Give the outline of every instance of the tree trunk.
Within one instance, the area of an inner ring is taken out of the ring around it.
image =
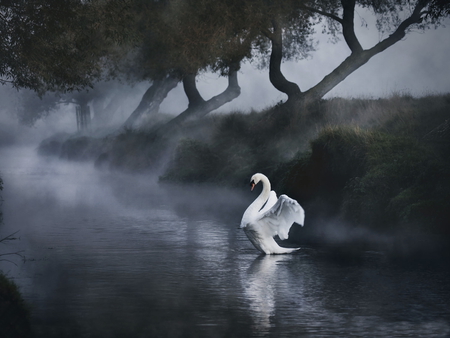
[[[272,20],[273,28],[273,33],[269,34],[269,37],[271,41],[272,47],[270,58],[269,69],[269,77],[270,81],[275,88],[280,91],[288,95],[288,101],[301,95],[301,91],[298,85],[294,83],[287,80],[281,71],[281,65],[283,56],[282,53],[282,29],[276,19]]]
[[[138,119],[146,113],[149,115],[157,114],[159,112],[159,108],[161,104],[171,90],[177,86],[179,79],[170,75],[165,78],[161,80],[156,80],[144,94],[138,106],[124,123],[123,126],[127,128],[132,128],[135,124]]]
[[[194,74],[189,74],[183,78],[183,86],[184,90],[189,102],[189,108],[194,108],[200,106],[205,103],[205,101],[201,96],[196,85],[196,75]]]
[[[307,104],[312,102],[321,98],[353,72],[369,61],[372,57],[382,52],[405,37],[407,28],[413,24],[421,22],[422,11],[425,5],[419,2],[410,17],[403,21],[391,35],[371,48],[366,50],[362,50],[354,35],[353,26],[353,21],[349,22],[348,27],[343,31],[348,31],[346,40],[352,41],[351,43],[347,42],[352,50],[352,54],[348,57],[336,68],[315,86],[311,88],[297,97],[297,101],[301,101]],[[355,6],[349,6],[353,12]],[[343,24],[345,26],[345,20]]]
[[[188,76],[188,78],[183,80],[184,87],[186,94],[190,100],[188,108],[180,114],[168,122],[157,130],[157,135],[161,136],[177,129],[182,125],[182,123],[188,120],[195,120],[203,117],[212,111],[237,98],[240,94],[240,87],[238,83],[237,73],[239,68],[239,66],[230,67],[230,70],[228,76],[228,86],[222,93],[206,101],[199,95],[195,82],[195,78]]]
[[[343,17],[340,18],[330,13],[326,13],[321,10],[310,7],[304,6],[304,8],[312,12],[320,14],[337,21],[342,25],[344,38],[351,51],[351,55],[346,58],[343,62],[315,86],[305,92],[301,92],[298,86],[294,83],[287,81],[281,72],[280,67],[282,59],[282,31],[275,19],[273,22],[273,32],[265,32],[266,36],[270,38],[272,43],[272,51],[270,61],[270,79],[274,87],[288,95],[288,100],[285,104],[307,105],[321,98],[353,72],[369,61],[373,56],[382,52],[402,39],[406,34],[406,30],[413,24],[421,22],[422,16],[426,14],[423,10],[429,1],[417,1],[416,6],[410,17],[401,22],[395,31],[388,37],[369,49],[364,51],[357,38],[354,29],[354,22],[355,0],[341,0],[343,11]]]

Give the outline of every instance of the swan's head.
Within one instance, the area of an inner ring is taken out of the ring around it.
[[[250,180],[251,191],[253,191],[254,187],[262,180],[260,179],[266,178],[266,176],[262,174],[258,173],[257,173],[253,175]]]

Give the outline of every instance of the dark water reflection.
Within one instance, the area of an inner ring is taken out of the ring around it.
[[[238,226],[241,215],[251,197],[237,192],[209,188],[161,187],[147,177],[99,173],[86,165],[37,159],[32,151],[22,150],[17,153],[3,151],[0,171],[4,180],[4,223],[0,229],[2,236],[20,229],[20,238],[0,250],[25,250],[26,263],[17,260],[17,266],[3,262],[0,266],[18,285],[33,309],[33,325],[39,337],[321,337],[329,336],[392,337],[448,337],[450,333],[450,290],[448,270],[418,263],[406,264],[391,261],[381,252],[364,252],[356,258],[341,257],[329,249],[305,247],[297,254],[278,256],[259,256]]]

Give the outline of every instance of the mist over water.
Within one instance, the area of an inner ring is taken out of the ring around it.
[[[0,226],[0,235],[4,236],[19,230],[18,239],[0,247],[1,252],[23,250],[24,260],[13,258],[17,266],[7,262],[0,262],[0,269],[16,282],[32,310],[32,323],[37,337],[178,337],[185,336],[208,337],[346,337],[350,336],[371,337],[405,336],[446,337],[450,334],[450,275],[449,270],[415,262],[393,262],[382,252],[362,252],[356,257],[341,256],[326,247],[304,247],[294,255],[260,256],[238,227],[243,211],[255,196],[247,191],[247,186],[238,191],[210,187],[172,186],[158,184],[156,177],[96,171],[92,164],[68,162],[38,157],[32,147],[4,148],[0,150],[0,172],[4,182],[3,203],[4,224]]]

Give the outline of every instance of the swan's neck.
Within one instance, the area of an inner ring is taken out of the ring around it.
[[[271,185],[270,182],[267,177],[263,176],[259,181],[263,184],[263,188],[261,193],[260,194],[250,206],[249,206],[244,214],[244,218],[252,217],[256,216],[268,199],[270,194],[271,189]]]

